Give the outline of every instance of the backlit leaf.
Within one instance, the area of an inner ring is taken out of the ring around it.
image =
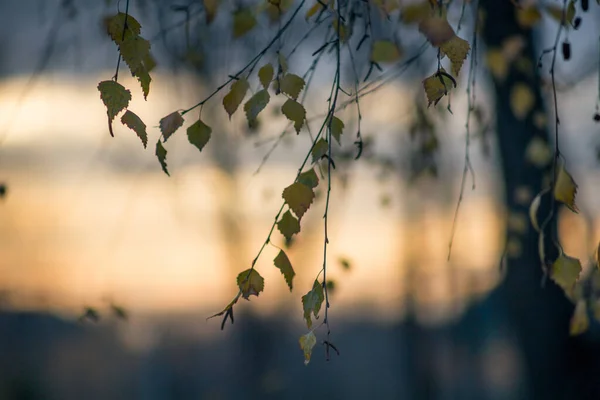
[[[133,130],[141,140],[143,144],[144,148],[146,148],[148,140],[146,129],[146,126],[142,120],[134,113],[128,110],[127,110],[121,119],[121,122],[129,128]]]
[[[311,331],[306,334],[300,337],[299,342],[301,348],[304,354],[305,362],[304,360],[305,365],[308,365],[310,361],[313,349],[316,344],[316,337],[312,331]]]
[[[578,259],[568,256],[562,253],[553,264],[550,273],[551,279],[566,291],[570,291],[575,284],[579,276],[582,269],[582,265]]]
[[[339,144],[341,144],[341,136],[343,132],[344,127],[344,123],[338,118],[334,116],[333,116],[331,120],[330,124],[328,124],[331,130],[331,133],[338,143]]]
[[[299,94],[305,85],[305,81],[300,77],[294,74],[290,74],[288,73],[283,76],[279,83],[281,92],[288,94],[292,99],[296,100]]]
[[[510,94],[510,103],[511,109],[516,118],[521,120],[525,119],[533,109],[535,105],[535,97],[533,92],[531,88],[527,85],[523,83],[517,83],[512,86]]]
[[[156,149],[155,154],[157,157],[161,166],[163,171],[168,175],[170,176],[170,175],[167,169],[166,158],[167,152],[165,148],[163,146],[160,140],[158,140],[156,145]]]
[[[154,61],[150,54],[150,42],[139,36],[133,36],[126,39],[119,45],[120,54],[130,70],[132,75],[136,77],[140,82],[145,98],[148,96],[151,79],[149,71],[154,65]],[[152,65],[147,65],[150,61]]]
[[[249,296],[254,295],[258,297],[259,293],[264,290],[264,279],[256,270],[252,269],[248,269],[240,273],[237,277],[236,281],[244,299],[248,300]]]
[[[255,121],[259,113],[266,107],[270,100],[270,96],[267,90],[264,89],[259,91],[246,102],[244,106],[244,110],[249,124],[251,125],[253,121]]]
[[[463,64],[467,57],[470,47],[469,43],[465,40],[455,35],[455,36],[441,45],[440,48],[448,57],[450,59],[452,66],[452,70],[451,68],[452,75],[457,77]]]
[[[299,133],[303,125],[305,119],[306,113],[305,109],[301,104],[296,101],[292,99],[288,99],[283,105],[281,109],[282,113],[290,120],[294,122],[294,126],[297,133]]]
[[[299,182],[307,186],[312,189],[316,188],[318,186],[319,180],[317,175],[314,170],[315,169],[311,169],[305,172],[301,173],[298,177],[298,182]]]
[[[324,300],[324,293],[322,285],[315,279],[312,290],[302,297],[302,301],[304,313],[304,317],[307,323],[309,330],[312,326],[312,315],[317,318],[322,304]]]
[[[176,111],[166,116],[159,121],[159,126],[165,142],[166,142],[171,135],[180,127],[185,123],[183,118],[179,112]]]
[[[125,13],[120,12],[114,16],[106,19],[105,23],[107,31],[113,41],[118,45],[120,45],[124,39],[139,35],[141,31],[141,26],[137,20],[130,15],[127,15],[127,29],[125,29]]]
[[[295,272],[293,268],[289,259],[283,250],[281,250],[274,260],[275,267],[279,269],[283,275],[286,282],[291,292],[293,288],[293,279],[295,275]]]
[[[300,226],[299,222],[292,214],[288,209],[277,223],[277,227],[284,237],[289,241],[293,235],[300,232]]]
[[[554,188],[554,195],[555,199],[563,203],[572,211],[576,213],[578,212],[578,208],[575,202],[577,191],[578,186],[572,177],[569,173],[565,168],[564,164],[560,164]]]
[[[400,51],[397,45],[391,41],[385,40],[374,41],[373,43],[370,57],[372,62],[379,63],[389,63],[397,61],[401,55]]]
[[[240,78],[233,83],[228,94],[224,96],[223,101],[223,105],[230,118],[235,112],[243,100],[249,88],[249,84],[245,78]]]
[[[238,38],[244,35],[254,28],[257,23],[256,19],[254,15],[250,9],[240,9],[234,13],[233,18],[233,37]]]
[[[317,141],[311,152],[312,158],[312,162],[315,163],[321,159],[322,157],[328,153],[329,147],[328,142],[324,139],[322,138]]]
[[[419,24],[419,30],[429,41],[432,45],[438,47],[451,39],[455,36],[455,32],[445,17],[435,16],[422,20]]]
[[[451,89],[456,86],[454,81],[450,79],[448,75],[444,73],[436,72],[431,76],[423,80],[423,86],[425,90],[427,96],[428,102],[428,108],[432,102],[435,106],[440,101],[443,96],[448,94]],[[445,72],[443,68],[439,71]]]
[[[590,323],[587,311],[586,301],[582,299],[577,302],[577,303],[570,321],[570,327],[569,331],[571,336],[579,335],[587,331],[589,327]]]
[[[319,11],[324,8],[321,3],[327,4],[327,1],[323,1],[323,2],[316,1],[314,5],[309,9],[305,15],[305,19],[307,20],[311,18],[313,16]]]
[[[268,89],[269,85],[273,78],[274,74],[274,70],[273,66],[269,63],[261,67],[258,73],[258,76],[261,83],[264,88],[264,89]]]
[[[187,132],[188,141],[193,145],[198,148],[198,150],[202,151],[203,147],[207,144],[211,137],[212,129],[202,121],[198,119],[195,123],[188,127]]]
[[[305,213],[309,208],[315,196],[315,195],[311,188],[299,182],[295,182],[283,190],[282,196],[286,203],[298,218],[300,220]]]
[[[110,80],[99,82],[98,89],[100,92],[100,96],[107,109],[107,113],[109,120],[109,128],[112,136],[114,136],[112,132],[112,121],[118,113],[127,107],[131,98],[131,92],[125,88],[120,83]]]

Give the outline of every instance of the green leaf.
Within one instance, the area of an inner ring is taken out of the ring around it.
[[[324,294],[322,285],[315,279],[312,290],[302,297],[302,301],[304,313],[304,317],[307,323],[309,330],[312,326],[311,313],[316,318],[317,318],[322,304],[324,300]]]
[[[311,152],[312,156],[312,162],[315,163],[319,161],[322,157],[328,153],[329,147],[328,143],[325,139],[321,138],[317,142],[314,146]]]
[[[563,253],[554,262],[551,268],[550,275],[552,280],[566,291],[570,291],[577,281],[582,270],[582,265],[578,259],[568,256]]]
[[[156,145],[156,149],[155,153],[159,161],[163,171],[168,175],[170,176],[170,175],[167,169],[166,159],[167,151],[166,151],[159,138]]]
[[[242,272],[238,275],[236,280],[241,292],[244,299],[248,300],[250,295],[254,295],[258,297],[259,293],[264,290],[264,279],[255,269],[249,269]]]
[[[249,88],[249,84],[245,78],[240,78],[233,83],[228,94],[224,96],[223,101],[223,105],[230,118],[235,112],[243,100]]]
[[[187,134],[189,142],[193,145],[198,148],[198,150],[202,151],[203,147],[207,144],[211,137],[212,129],[200,120],[198,120],[187,129]]]
[[[329,125],[330,127],[332,136],[335,138],[339,145],[340,144],[341,144],[340,140],[343,132],[344,127],[344,123],[338,118],[334,116],[333,116]]]
[[[259,113],[266,107],[270,100],[270,96],[267,90],[263,88],[263,90],[258,91],[255,95],[251,97],[249,101],[245,103],[244,108],[249,125],[251,125],[256,119]]]
[[[234,13],[233,18],[233,37],[238,38],[244,35],[254,28],[257,23],[256,19],[254,15],[250,9],[240,9]]]
[[[98,89],[100,92],[100,96],[107,109],[107,113],[109,120],[109,128],[112,136],[114,136],[112,132],[112,127],[111,125],[113,120],[117,114],[128,106],[131,99],[131,92],[117,82],[110,80],[106,81],[103,81],[98,84]]]
[[[298,98],[299,94],[305,85],[305,81],[300,77],[294,74],[285,74],[280,81],[280,90],[284,93],[288,94],[291,98],[295,100]]]
[[[258,75],[260,81],[262,85],[267,90],[273,78],[274,74],[274,70],[273,66],[269,63],[260,68]]]
[[[298,218],[300,220],[305,213],[309,208],[315,196],[314,192],[307,186],[299,182],[295,182],[283,190],[282,196],[286,203]]]
[[[397,61],[401,55],[397,45],[391,41],[383,40],[374,41],[372,45],[371,57],[371,61],[375,63],[389,63]]]
[[[130,69],[132,75],[136,77],[140,82],[144,95],[145,99],[148,95],[151,78],[148,70],[154,67],[154,61],[150,54],[150,42],[144,39],[140,36],[132,36],[125,39],[119,46],[120,53],[123,59]],[[146,65],[151,61],[152,65]]]
[[[305,359],[304,364],[308,365],[310,361],[312,353],[312,350],[316,344],[316,337],[312,331],[311,331],[304,335],[299,338],[299,342],[300,346],[303,351]]]
[[[295,275],[295,272],[293,268],[289,259],[282,249],[279,253],[274,260],[274,265],[281,271],[291,292],[293,288],[293,279]]]
[[[283,105],[281,110],[284,115],[290,120],[294,122],[295,130],[299,133],[304,121],[306,114],[304,107],[299,103],[292,99],[288,99]]]
[[[576,213],[579,211],[575,201],[576,198],[578,185],[562,163],[559,168],[553,192],[555,199],[563,203],[572,211]]]
[[[129,128],[133,130],[141,140],[145,149],[147,146],[148,138],[146,130],[146,126],[142,120],[134,113],[129,110],[127,110],[121,119],[121,122]]]
[[[307,186],[312,189],[316,188],[318,185],[319,181],[318,177],[313,168],[311,168],[311,169],[302,173],[298,176],[298,182],[305,184]]]
[[[180,113],[176,111],[166,116],[159,121],[159,126],[165,142],[166,142],[169,137],[180,127],[181,127],[184,122],[184,120]]]
[[[107,32],[116,44],[120,45],[124,39],[127,39],[139,35],[141,30],[141,26],[137,20],[130,15],[127,15],[127,28],[125,31],[125,20],[126,14],[121,12],[114,16],[106,19],[105,22]]]
[[[293,235],[300,232],[300,226],[299,222],[292,214],[289,210],[284,213],[282,217],[277,223],[277,227],[284,237],[289,241]]]

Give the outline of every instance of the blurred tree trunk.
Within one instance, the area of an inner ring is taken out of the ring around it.
[[[586,338],[570,339],[569,334],[569,322],[573,307],[562,292],[553,282],[549,281],[542,287],[542,271],[538,253],[537,234],[530,225],[525,233],[511,231],[509,226],[506,237],[521,243],[521,252],[518,256],[507,257],[506,276],[502,284],[492,296],[504,306],[517,339],[525,371],[526,399],[600,398],[598,361],[600,357],[597,344],[595,349],[582,341]],[[496,127],[505,186],[505,198],[507,213],[528,216],[528,202],[519,199],[518,192],[526,187],[534,197],[541,189],[544,176],[547,171],[526,161],[525,153],[528,145],[535,137],[548,142],[547,132],[535,126],[533,116],[537,111],[544,112],[536,54],[531,31],[522,29],[516,21],[514,4],[507,0],[481,0],[481,6],[485,16],[482,34],[488,48],[500,48],[506,39],[515,35],[521,36],[526,44],[523,54],[531,65],[530,71],[520,70],[511,65],[505,81],[494,80],[495,93]],[[516,83],[526,84],[535,95],[535,109],[522,121],[513,114],[510,104],[510,92]],[[551,128],[554,120],[550,109],[546,120]],[[585,364],[589,370],[581,370]]]

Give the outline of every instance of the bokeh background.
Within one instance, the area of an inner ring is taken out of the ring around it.
[[[426,104],[419,82],[436,68],[436,51],[428,51],[403,75],[361,101],[362,133],[369,143],[363,159],[351,162],[357,115],[351,107],[340,115],[346,124],[330,205],[329,277],[335,282],[330,309],[331,340],[341,352],[326,362],[324,347],[316,346],[311,363],[306,367],[297,340],[305,332],[300,299],[309,289],[322,264],[324,192],[303,219],[302,232],[286,251],[297,273],[292,294],[272,261],[278,250],[268,246],[256,267],[265,278],[265,293],[236,307],[236,322],[220,331],[220,319],[205,320],[228,303],[236,292],[235,276],[249,265],[265,239],[281,200],[280,191],[290,184],[311,143],[307,133],[280,135],[287,123],[273,105],[262,113],[259,128],[250,130],[240,111],[229,121],[218,96],[203,108],[203,119],[213,127],[213,138],[201,153],[188,143],[182,128],[168,141],[169,178],[162,172],[153,152],[161,117],[199,102],[264,46],[277,27],[264,18],[252,34],[233,41],[228,4],[208,28],[201,1],[131,1],[130,12],[142,23],[142,36],[150,39],[157,62],[147,103],[123,65],[119,80],[133,92],[131,107],[148,125],[150,147],[145,151],[134,133],[115,122],[115,139],[108,135],[105,110],[95,86],[114,75],[118,51],[104,31],[102,19],[125,7],[125,1],[0,1],[0,181],[8,190],[0,204],[0,399],[228,399],[232,398],[419,399],[600,398],[600,331],[594,323],[583,337],[568,338],[571,305],[551,282],[541,288],[539,262],[522,261],[538,250],[526,241],[507,246],[507,219],[530,230],[528,219],[515,221],[505,199],[506,183],[496,123],[501,96],[492,84],[484,60],[485,42],[481,43],[476,93],[483,117],[474,129],[470,153],[477,187],[472,191],[470,177],[458,216],[450,261],[448,251],[464,162],[466,98],[462,85],[452,98],[452,116],[444,104],[427,110],[439,145],[434,155],[426,154],[412,127]],[[580,214],[561,213],[559,233],[565,252],[581,259],[587,272],[599,238],[598,165],[599,125],[592,120],[598,89],[600,6],[585,13],[581,29],[567,33],[575,54],[569,63],[559,62],[556,67],[561,123],[561,149],[579,186]],[[326,56],[316,72],[307,104],[309,116],[323,113],[336,62]],[[320,46],[324,32],[318,33],[294,54],[290,70],[301,75],[312,63],[311,53]],[[537,52],[553,42],[557,24],[545,16],[530,39]],[[406,54],[416,53],[423,42],[415,28],[400,28]],[[509,267],[536,271],[506,289],[507,257],[518,261]],[[290,50],[310,25],[300,16],[285,38]],[[368,70],[368,48],[356,53],[361,76]],[[100,321],[79,320],[87,306],[99,311]],[[373,12],[375,33],[390,28]],[[118,318],[113,307],[125,308],[127,319]],[[473,26],[465,26],[462,37],[471,38]],[[273,242],[283,246],[285,241],[276,232]],[[549,95],[547,84],[540,83],[540,94]],[[352,86],[352,68],[343,70]]]

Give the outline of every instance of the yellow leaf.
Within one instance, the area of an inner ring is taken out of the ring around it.
[[[570,210],[576,213],[578,212],[578,208],[575,202],[577,191],[578,186],[575,182],[571,175],[567,171],[564,166],[564,164],[560,164],[554,188],[554,196],[556,200],[561,202],[565,204]]]
[[[419,24],[419,30],[429,41],[432,45],[438,47],[451,39],[455,36],[455,32],[445,17],[435,16],[422,20]]]
[[[273,66],[269,63],[261,67],[258,73],[258,76],[261,83],[264,88],[264,89],[268,89],[271,81],[272,81],[274,74],[274,70]]]
[[[249,84],[245,78],[240,78],[233,83],[228,94],[224,96],[223,101],[223,105],[230,118],[235,112],[243,100],[249,88]]]
[[[494,78],[500,82],[504,81],[508,73],[509,66],[508,62],[501,49],[489,48],[486,53],[486,63],[489,70]]]
[[[240,273],[237,277],[236,281],[241,292],[243,298],[249,301],[249,296],[254,295],[258,297],[259,293],[264,290],[264,279],[256,270],[252,269],[248,269]]]
[[[146,148],[148,140],[146,129],[146,126],[142,120],[134,113],[128,110],[127,110],[121,119],[122,123],[134,131],[141,140],[143,144],[144,148]]]
[[[127,15],[127,29],[125,29],[125,13],[120,12],[112,17],[107,18],[104,22],[108,33],[113,41],[119,46],[123,40],[139,35],[141,31],[141,26],[137,20],[130,15]]]
[[[245,103],[244,108],[248,122],[251,126],[256,119],[259,113],[266,107],[270,100],[270,96],[267,90],[263,88],[263,90],[258,91],[255,95],[251,97],[249,101]]]
[[[311,168],[311,169],[305,172],[301,173],[298,177],[297,181],[304,184],[310,188],[313,189],[317,187],[319,182],[319,180],[317,174],[315,173],[314,168]]]
[[[449,40],[443,43],[439,48],[447,55],[451,62],[452,66],[452,72],[451,70],[453,76],[458,76],[459,73],[464,61],[466,60],[470,47],[469,42],[455,35]]]
[[[187,131],[188,141],[193,145],[198,148],[198,150],[202,151],[203,147],[207,144],[211,137],[212,129],[204,123],[200,119],[188,127]]]
[[[293,235],[300,232],[300,225],[298,220],[293,216],[288,209],[277,223],[277,227],[284,237],[289,241]]]
[[[257,22],[254,15],[250,9],[241,9],[233,13],[233,37],[238,38],[244,35],[254,28]]]
[[[210,24],[214,19],[218,10],[219,5],[221,0],[203,0],[204,10],[205,10],[206,22],[208,24]]]
[[[525,159],[530,163],[538,168],[542,168],[548,165],[552,161],[553,155],[553,151],[545,140],[540,137],[535,137],[531,139],[526,148],[525,155]]]
[[[428,100],[428,105],[429,107],[433,102],[435,106],[439,102],[444,95],[447,95],[450,90],[454,87],[456,87],[456,84],[443,69],[435,73],[431,76],[423,80],[423,86],[425,90]]]
[[[587,312],[587,308],[585,300],[579,300],[577,303],[574,311],[570,321],[570,335],[573,336],[579,335],[587,331],[589,327],[589,318]]]
[[[165,142],[166,142],[171,135],[180,127],[185,123],[183,118],[179,112],[174,112],[162,118],[159,122],[159,126]]]
[[[299,342],[300,346],[303,351],[305,359],[304,363],[307,365],[309,364],[311,358],[312,350],[316,344],[316,337],[312,331],[300,337]]]
[[[344,127],[344,123],[338,118],[334,116],[333,117],[329,123],[328,122],[328,127],[330,127],[332,136],[335,138],[339,145],[340,144],[341,144],[340,140],[343,132]]]
[[[397,45],[391,41],[383,40],[374,41],[372,45],[371,56],[371,61],[377,63],[389,63],[397,61],[401,56],[400,51]]]
[[[550,274],[551,279],[553,280],[566,291],[570,291],[575,284],[579,277],[579,275],[582,269],[582,265],[578,259],[568,256],[563,253],[558,258],[553,264]]]
[[[110,125],[117,114],[128,106],[131,99],[131,92],[117,82],[110,80],[106,81],[103,81],[98,84],[98,89],[100,92],[100,96],[107,109],[107,113]],[[111,134],[112,136],[112,128],[110,128]]]
[[[290,120],[294,122],[294,126],[297,133],[299,133],[303,125],[306,114],[304,107],[299,103],[292,99],[288,99],[283,105],[281,109],[282,113]]]
[[[166,151],[159,138],[156,145],[156,149],[155,153],[158,159],[162,169],[169,177],[170,175],[167,169],[166,159],[167,151]]]
[[[327,141],[325,139],[321,138],[315,144],[311,152],[312,158],[312,162],[315,163],[320,160],[323,156],[327,154],[329,150],[329,146]]]
[[[338,18],[334,18],[332,22],[333,27],[334,31],[338,36],[339,40],[343,43],[347,41],[349,37],[348,33],[348,29],[344,23],[338,24]]]
[[[307,20],[309,19],[322,9],[324,8],[322,4],[320,3],[327,4],[328,2],[327,0],[322,2],[317,1],[307,12],[305,16],[306,21]]]
[[[419,3],[414,3],[403,6],[400,11],[400,19],[403,23],[408,24],[419,22],[429,17],[432,13],[432,7],[428,1],[423,1]]]
[[[302,297],[302,301],[304,313],[304,317],[307,323],[309,330],[312,326],[312,320],[311,315],[317,318],[322,304],[324,300],[324,294],[322,285],[315,279],[312,290]]]
[[[298,218],[300,220],[305,213],[309,208],[315,196],[315,195],[311,188],[299,182],[295,182],[283,190],[282,196],[286,203]]]
[[[283,275],[286,282],[291,292],[293,288],[293,279],[295,275],[295,272],[293,268],[289,259],[283,250],[281,250],[274,260],[275,267],[279,269]]]
[[[522,120],[526,118],[535,106],[535,97],[533,92],[531,88],[527,85],[523,83],[517,83],[512,86],[510,94],[510,103],[511,109],[516,118]]]
[[[515,7],[517,20],[519,24],[522,28],[531,28],[538,23],[541,18],[541,13],[534,4],[529,6],[519,7]]]
[[[305,85],[305,81],[300,77],[294,74],[285,74],[280,81],[279,85],[280,91],[289,95],[292,99],[296,100],[299,94]]]

